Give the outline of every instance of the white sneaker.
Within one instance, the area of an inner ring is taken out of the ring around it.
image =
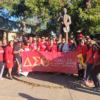
[[[3,80],[3,78],[0,78],[0,80]]]
[[[85,85],[90,82],[88,81],[86,81],[86,80],[81,83]]]

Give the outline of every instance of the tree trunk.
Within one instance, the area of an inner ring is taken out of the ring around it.
[[[24,36],[26,33],[26,27],[25,20],[22,20],[22,32]]]
[[[27,16],[24,16],[23,20],[21,16],[20,17],[22,24],[22,36],[23,34],[22,38],[23,40],[25,33],[26,35],[26,22]]]

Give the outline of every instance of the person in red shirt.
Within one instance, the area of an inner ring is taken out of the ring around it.
[[[97,77],[97,76],[100,72],[100,43],[97,44],[94,44],[93,47],[94,51],[95,49],[96,51],[93,57],[94,59],[94,63],[92,67],[91,76],[91,77],[93,80],[95,87],[94,86],[92,90],[97,91],[99,91],[100,86],[99,81]]]
[[[50,44],[47,46],[46,51],[49,52],[57,52],[57,44],[56,46],[53,42],[53,39],[50,39]]]
[[[14,60],[13,47],[13,43],[14,45],[13,41],[10,41],[8,46],[6,47],[5,52],[5,56],[6,64],[8,69],[9,77],[12,81],[13,78],[12,77],[12,69],[14,66]]]
[[[91,83],[93,83],[92,79],[89,80],[90,70],[91,72],[94,61],[93,56],[95,52],[92,48],[92,44],[94,43],[91,43],[93,42],[89,43],[90,50],[87,52],[86,61],[85,63],[87,66],[85,70],[86,70],[86,74],[85,81],[81,82],[84,84]]]
[[[41,41],[41,38],[39,37],[38,36],[37,43],[37,45],[38,47]]]
[[[33,39],[33,43],[31,43],[29,48],[30,48],[31,51],[37,51],[37,47],[36,38],[34,37]]]
[[[42,37],[42,39],[40,43],[39,42],[37,51],[45,51],[46,50],[46,46],[47,46],[45,42],[45,37]]]
[[[50,44],[49,43],[48,41],[49,41],[48,37],[46,37],[45,40],[46,45]]]
[[[77,48],[78,54],[82,54],[84,61],[85,63],[86,57],[86,56],[88,49],[86,45],[84,45],[84,40],[83,39],[78,42],[80,43]],[[78,76],[81,78],[85,77],[84,76],[84,69],[80,69],[82,70],[78,70]]]
[[[84,36],[82,34],[78,34],[80,35],[77,35],[77,38],[76,42],[77,46],[80,44],[80,40],[84,39]]]
[[[2,47],[2,42],[0,40],[0,72],[1,72],[3,64],[3,55],[4,51]],[[0,80],[4,80],[1,78],[0,76]]]
[[[77,47],[78,54],[82,54],[82,55],[84,59],[84,62],[86,60],[86,56],[88,49],[86,45],[84,45],[84,40],[82,40],[84,39],[80,40],[80,43]]]
[[[30,44],[31,43],[33,42],[33,37],[29,37]]]
[[[56,44],[56,36],[54,35],[52,36],[53,40],[53,43]]]
[[[89,44],[91,43],[91,39],[89,38],[86,43],[86,44],[88,48],[88,51],[90,49],[90,45]]]
[[[24,51],[30,51],[29,45],[30,47],[30,41],[28,39],[26,42],[26,45],[23,46]]]

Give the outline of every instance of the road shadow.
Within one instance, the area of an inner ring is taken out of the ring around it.
[[[76,88],[73,88],[69,90],[73,90],[85,93],[89,94],[96,95],[100,96],[100,92],[96,92],[91,90],[91,88],[80,87]]]
[[[22,93],[19,93],[20,96],[28,100],[48,100],[46,99],[41,99],[35,98],[26,94]]]

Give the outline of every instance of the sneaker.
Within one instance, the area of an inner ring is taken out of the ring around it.
[[[93,86],[92,91],[99,92],[99,89],[95,87],[94,88]]]
[[[86,84],[90,82],[88,81],[86,81],[86,80],[81,83],[85,85]]]
[[[3,78],[0,78],[0,80],[3,80]]]
[[[95,83],[93,81],[89,80],[89,83]]]

